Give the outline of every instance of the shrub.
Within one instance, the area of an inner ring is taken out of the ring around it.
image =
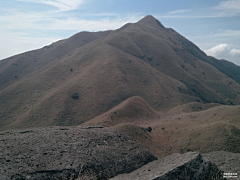
[[[153,128],[149,127],[145,129],[150,132],[153,130],[151,129]]]
[[[71,99],[79,99],[78,93],[74,93],[71,97],[73,98]]]

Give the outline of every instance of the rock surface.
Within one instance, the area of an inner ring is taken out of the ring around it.
[[[205,159],[199,154],[194,152],[190,152],[181,155],[177,153],[173,154],[162,159],[151,162],[144,166],[128,174],[122,174],[115,177],[110,180],[130,180],[134,179],[143,180],[177,180],[175,179],[182,180],[203,180],[213,176],[218,173],[220,173],[216,165]]]
[[[223,151],[214,151],[216,152],[211,152],[203,154],[202,155],[204,158],[209,160],[214,163],[218,166],[218,168],[226,173],[237,173],[238,178],[240,179],[240,153],[235,153]]]
[[[106,179],[124,173],[128,173],[141,167],[147,163],[157,159],[145,147],[131,138],[118,131],[112,129],[99,126],[85,126],[71,127],[57,127],[35,128],[20,130],[12,130],[0,132],[0,180],[17,179],[26,179],[30,180],[35,179],[59,179],[64,176],[67,180],[71,176],[77,177],[80,171],[84,173],[88,171],[97,174],[100,179]]]

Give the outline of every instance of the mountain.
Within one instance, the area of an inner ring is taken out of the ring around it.
[[[240,105],[240,94],[239,73],[233,74],[238,71],[240,67],[225,61],[220,61],[206,55],[195,45],[172,29],[166,28],[152,16],[147,16],[135,23],[129,23],[114,31],[96,32],[81,32],[67,39],[59,41],[43,48],[14,56],[0,61],[0,129],[31,127],[36,126],[65,125],[78,125],[102,114],[126,100],[136,95],[143,99],[140,103],[146,102],[155,111],[167,111],[174,107],[191,102],[208,103],[215,103],[229,105]]]

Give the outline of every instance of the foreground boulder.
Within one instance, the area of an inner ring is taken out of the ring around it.
[[[76,127],[56,127],[34,128],[23,130],[12,130],[0,132],[0,180],[17,179],[26,179],[30,180],[35,179],[73,179],[78,177],[79,175],[88,173],[93,177],[97,177],[101,179],[106,179],[124,173],[129,173],[156,159],[145,147],[131,138],[118,131],[112,129],[99,126],[80,126]]]
[[[110,180],[130,180],[134,179],[143,180],[199,180],[205,180],[213,178],[213,180],[217,176],[221,177],[221,173],[215,164],[203,158],[200,154],[193,152],[182,154],[173,154],[162,159],[151,162],[144,166],[128,174],[122,174],[115,177]]]
[[[202,154],[202,155],[204,158],[209,160],[217,165],[220,170],[224,171],[224,173],[232,173],[236,174],[237,178],[234,179],[240,178],[240,153],[235,153],[223,151],[214,151],[216,152],[211,152]]]

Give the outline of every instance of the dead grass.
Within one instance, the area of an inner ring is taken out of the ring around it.
[[[116,31],[98,32],[94,33],[82,32],[68,39],[54,43],[41,49],[22,54],[0,61],[0,97],[1,101],[0,108],[0,130],[15,128],[57,125],[75,125],[80,124],[101,114],[116,106],[128,98],[135,96],[140,96],[154,109],[160,111],[166,111],[179,105],[191,102],[218,102],[224,104],[240,104],[240,85],[220,72],[214,67],[195,56],[193,52],[203,54],[195,45],[175,32],[158,25],[154,19],[150,17],[149,22],[145,20]],[[71,94],[78,93],[79,99],[72,99]]]
[[[195,151],[203,153],[214,151],[219,151],[240,152],[240,149],[238,145],[240,142],[240,121],[239,123],[240,115],[240,106],[222,106],[218,104],[213,104],[189,103],[173,109],[163,114],[159,114],[159,118],[154,119],[143,120],[143,118],[126,116],[124,121],[124,117],[116,117],[113,125],[112,121],[108,121],[103,117],[109,117],[114,112],[119,112],[117,107],[102,115],[91,120],[85,123],[98,124],[113,127],[118,130],[119,130],[132,137],[136,140],[144,144],[153,154],[159,158],[178,152],[179,153],[184,153],[190,151]],[[153,128],[151,132],[144,130],[149,127]],[[119,109],[124,109],[122,105]]]

